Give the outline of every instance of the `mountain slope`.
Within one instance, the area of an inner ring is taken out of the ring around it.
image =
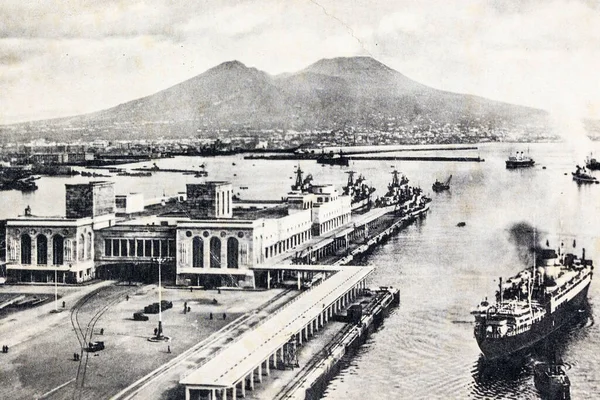
[[[495,125],[504,123],[525,121],[545,115],[543,111],[489,100],[480,97],[446,92],[423,85],[369,57],[343,58],[323,59],[296,73],[273,76],[235,61],[225,62],[195,77],[152,95],[137,99],[100,112],[68,118],[30,123],[27,128],[35,132],[36,126],[53,125],[76,127],[99,127],[106,135],[139,137],[140,132],[150,136],[191,136],[201,127],[208,129],[238,129],[242,127],[255,130],[280,128],[307,129],[334,129],[353,125],[357,129],[381,129],[389,119],[407,124],[437,123],[462,123],[470,120],[489,121]]]

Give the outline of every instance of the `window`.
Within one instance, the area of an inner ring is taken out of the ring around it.
[[[199,268],[204,268],[204,251],[203,240],[200,236],[195,236],[192,242],[192,267]]]
[[[155,257],[160,257],[160,240],[152,240],[152,256]]]
[[[151,257],[152,255],[152,241],[150,240],[145,240],[144,243],[144,253],[145,257]]]
[[[42,265],[48,264],[47,263],[47,257],[48,245],[46,236],[42,234],[41,234],[36,237],[37,250],[37,264]]]
[[[144,255],[144,241],[139,239],[135,242],[137,242],[137,256],[139,257],[143,257]]]
[[[135,240],[133,239],[129,239],[129,255],[132,256],[136,256],[136,249]]]
[[[120,243],[119,239],[113,239],[112,242],[113,250],[112,255],[116,257],[118,257],[120,254]]]
[[[111,256],[112,254],[112,240],[110,239],[105,239],[104,244],[105,244],[104,255],[107,256]]]
[[[217,237],[212,237],[210,241],[210,267],[213,268],[220,268],[221,266],[221,240]]]
[[[128,249],[127,247],[128,243],[127,239],[121,239],[120,242],[121,249],[120,255],[125,257],[128,256]]]
[[[227,242],[227,268],[238,268],[239,250],[239,244],[237,238],[229,238]]]
[[[64,261],[64,240],[62,236],[57,234],[53,238],[53,264],[56,265],[62,265]]]

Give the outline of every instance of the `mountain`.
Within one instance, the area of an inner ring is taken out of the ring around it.
[[[40,127],[59,126],[75,129],[82,128],[91,135],[109,138],[138,138],[142,134],[150,138],[154,136],[194,136],[199,129],[264,130],[281,128],[330,130],[351,127],[358,130],[385,129],[391,119],[396,125],[445,124],[468,124],[473,120],[493,126],[526,122],[545,115],[544,111],[494,101],[475,96],[442,91],[421,84],[369,57],[350,57],[321,60],[296,73],[273,76],[235,61],[225,62],[197,76],[155,94],[128,102],[103,111],[73,117],[21,124],[29,133],[35,133]]]

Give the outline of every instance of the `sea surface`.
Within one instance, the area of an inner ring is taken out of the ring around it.
[[[563,242],[563,248],[581,255],[582,247],[597,264],[600,260],[600,185],[576,185],[570,174],[591,150],[600,155],[600,142],[574,146],[569,143],[530,144],[481,144],[478,150],[451,152],[386,153],[381,156],[452,155],[481,156],[486,162],[354,161],[349,167],[321,166],[314,162],[246,160],[241,156],[211,158],[180,157],[155,161],[159,167],[198,169],[203,163],[209,178],[157,171],[152,177],[130,177],[112,176],[117,194],[140,192],[148,198],[185,191],[185,184],[207,180],[227,180],[233,182],[235,193],[243,200],[279,199],[287,194],[298,166],[307,174],[312,174],[316,183],[345,184],[349,169],[364,175],[368,183],[378,188],[375,195],[383,195],[395,168],[407,175],[413,185],[420,185],[433,199],[430,211],[425,219],[401,232],[362,262],[376,267],[370,284],[395,286],[401,290],[401,304],[347,363],[329,385],[323,397],[329,400],[400,399],[541,399],[533,384],[532,366],[554,354],[567,365],[573,399],[597,398],[600,388],[600,328],[594,322],[600,314],[600,277],[593,281],[588,295],[589,305],[570,326],[553,337],[549,345],[535,349],[509,364],[483,361],[473,335],[473,319],[469,312],[485,297],[493,298],[500,276],[511,276],[527,266],[527,252],[515,240],[512,228],[522,223],[535,227],[536,241],[557,248]],[[64,184],[90,181],[84,177],[56,178],[43,177],[38,182],[39,190],[28,194],[13,191],[0,193],[4,206],[0,210],[0,218],[15,217],[29,204],[34,215],[64,215]],[[537,162],[533,169],[505,170],[504,161],[514,151],[528,152]],[[452,174],[451,190],[440,193],[433,193],[430,186],[436,179],[445,180]],[[150,161],[125,167],[152,166]],[[457,228],[458,222],[465,222],[466,226]]]

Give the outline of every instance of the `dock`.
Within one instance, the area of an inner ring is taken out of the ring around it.
[[[179,381],[185,388],[185,399],[190,400],[210,396],[211,399],[236,399],[238,395],[245,397],[247,388],[253,390],[256,382],[262,382],[263,375],[268,377],[271,369],[285,363],[287,354],[294,351],[316,331],[320,329],[336,314],[354,300],[361,290],[366,288],[365,279],[375,270],[370,267],[343,267],[325,281],[305,292],[253,330],[245,333],[218,355]]]

